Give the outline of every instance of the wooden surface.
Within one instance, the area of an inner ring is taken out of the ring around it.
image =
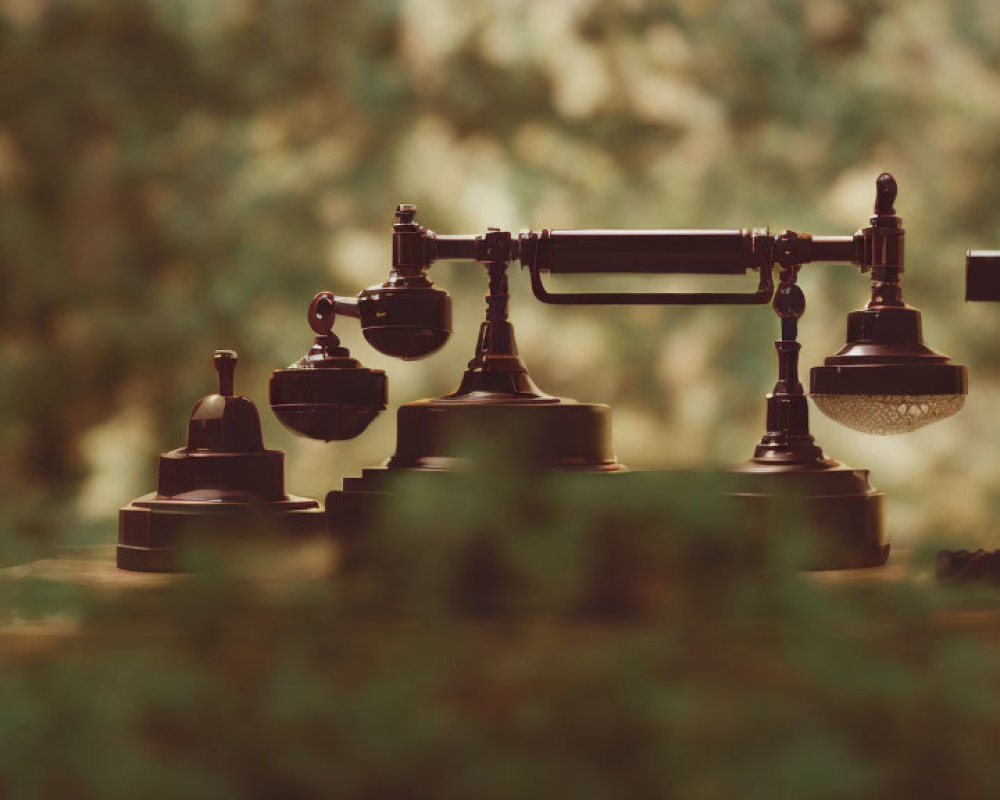
[[[125,596],[181,583],[190,579],[186,574],[133,572],[117,569],[114,559],[115,545],[67,548],[55,556],[0,570],[0,580],[15,585],[35,579],[80,588],[103,595]],[[307,580],[328,579],[336,572],[338,560],[333,545],[315,541],[290,550],[284,549],[279,555],[258,553],[247,556],[240,573],[249,577],[265,591],[273,591],[275,599],[280,597],[282,588]],[[7,613],[0,624],[0,663],[42,657],[80,634],[81,626],[78,620],[67,613],[23,620]],[[938,585],[930,570],[914,571],[906,554],[898,552],[887,566],[870,569],[804,573],[807,579],[835,591],[872,588],[910,581],[915,581],[937,591]],[[984,609],[935,611],[932,621],[943,628],[968,631],[988,640],[1000,642],[1000,610]]]
[[[189,579],[186,574],[134,572],[118,569],[115,563],[115,546],[111,544],[87,547],[65,548],[58,555],[15,566],[0,569],[0,583],[16,586],[38,580],[78,588],[103,595],[120,597],[177,584]],[[251,578],[265,590],[272,590],[280,594],[281,587],[311,579],[326,579],[336,571],[337,555],[331,544],[318,540],[290,548],[283,548],[280,554],[258,551],[244,554],[239,566],[242,573]],[[81,634],[80,620],[68,613],[46,615],[41,617],[23,618],[0,607],[0,663],[42,657]]]
[[[128,591],[167,585],[185,580],[187,576],[181,573],[136,572],[117,568],[115,561],[115,546],[111,544],[87,547],[65,548],[59,555],[0,570],[0,579],[25,579],[36,578],[67,583],[105,591]],[[317,579],[331,576],[336,571],[337,555],[332,544],[317,539],[303,544],[263,549],[241,550],[240,560],[235,569],[261,580]]]
[[[110,544],[90,547],[68,548],[56,557],[45,558],[25,564],[11,567],[0,570],[0,579],[28,579],[33,578],[56,581],[110,591],[136,589],[161,586],[184,578],[180,575],[159,573],[142,573],[119,570],[115,564],[115,546]]]

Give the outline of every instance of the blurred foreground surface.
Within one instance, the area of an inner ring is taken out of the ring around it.
[[[63,574],[52,563],[1,571],[0,793],[10,798],[259,797],[514,798],[566,793],[581,797],[794,798],[995,797],[1000,788],[996,749],[1000,703],[1000,596],[994,591],[940,587],[932,580],[928,553],[915,553],[910,570],[819,576],[794,571],[809,543],[790,535],[749,552],[744,539],[735,540],[696,482],[680,496],[642,490],[580,493],[563,481],[505,482],[492,475],[466,481],[460,496],[426,490],[405,498],[347,559],[318,550],[246,554],[237,563],[208,552],[199,553],[201,572],[182,576],[117,573],[111,582],[66,553]]]

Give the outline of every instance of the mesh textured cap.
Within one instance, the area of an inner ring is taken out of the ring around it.
[[[963,408],[965,396],[961,394],[886,395],[861,395],[815,394],[811,395],[817,406],[825,415],[837,422],[860,432],[877,435],[889,435],[906,433],[951,416]]]

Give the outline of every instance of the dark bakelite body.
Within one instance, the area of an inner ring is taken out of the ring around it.
[[[610,443],[610,409],[545,395],[532,383],[519,357],[507,313],[507,265],[516,259],[528,270],[534,296],[550,304],[752,305],[771,302],[782,321],[782,338],[776,342],[780,378],[767,399],[767,430],[750,460],[731,471],[726,496],[746,508],[762,533],[779,536],[791,528],[805,528],[817,545],[811,568],[828,569],[875,566],[885,562],[889,551],[884,522],[885,497],[870,484],[867,470],[852,469],[826,457],[809,432],[807,398],[798,376],[797,323],[806,305],[795,278],[802,265],[821,261],[857,265],[873,279],[870,305],[848,316],[848,345],[812,372],[812,392],[833,397],[822,410],[845,425],[875,432],[902,432],[955,413],[967,388],[966,369],[923,345],[918,311],[903,304],[899,278],[903,270],[903,227],[895,212],[896,182],[887,172],[876,180],[876,202],[869,226],[849,236],[814,236],[787,231],[774,236],[766,230],[549,230],[522,233],[515,241],[508,232],[492,228],[483,236],[439,236],[415,223],[415,206],[399,205],[393,235],[393,261],[389,282],[362,292],[357,305],[366,337],[380,351],[403,358],[417,358],[439,347],[450,330],[450,306],[426,278],[425,272],[435,260],[476,261],[486,266],[490,281],[486,312],[475,354],[456,393],[402,406],[397,416],[397,450],[382,467],[366,470],[326,498],[332,525],[352,518],[355,503],[383,492],[391,475],[448,473],[469,464],[462,440],[479,435],[504,441],[509,430],[528,443],[508,465],[510,469],[549,468],[594,473],[621,472]],[[647,273],[668,274],[741,275],[758,272],[756,290],[740,292],[553,292],[543,283],[543,275]],[[994,269],[1000,254],[970,254],[970,297],[1000,295]],[[781,284],[775,293],[773,267],[781,266]],[[877,431],[869,424],[873,409],[881,426]]]
[[[425,273],[430,262],[424,250],[425,230],[413,221],[417,207],[403,204],[396,208],[396,222],[393,227],[393,262],[388,280],[382,284],[365,289],[358,295],[357,310],[363,334],[371,346],[381,353],[405,360],[414,360],[426,357],[444,345],[452,331],[451,299],[445,291],[435,288]]]
[[[861,232],[864,246],[862,262],[872,273],[872,292],[870,301],[866,308],[850,312],[847,321],[847,341],[846,346],[811,371],[811,392],[815,395],[962,395],[967,394],[967,369],[926,347],[923,342],[920,311],[904,304],[900,277],[904,269],[904,251],[905,231],[894,207],[897,191],[896,181],[887,173],[882,173],[877,181],[874,211],[869,226]]]
[[[515,435],[526,445],[518,452],[527,465],[548,468],[609,471],[622,469],[613,456],[610,434],[610,407],[584,403],[545,394],[533,383],[518,353],[513,327],[507,318],[508,294],[507,263],[493,262],[486,265],[490,281],[485,322],[481,324],[474,357],[469,363],[458,389],[449,395],[407,404],[400,408],[397,419],[397,450],[384,466],[388,469],[448,470],[461,466],[467,458],[456,453],[455,446],[489,432]]]
[[[854,469],[826,457],[809,430],[808,401],[798,375],[798,357],[801,346],[796,340],[798,320],[805,311],[805,297],[795,282],[798,266],[782,271],[782,280],[772,304],[782,323],[782,339],[774,342],[778,358],[778,381],[767,399],[766,430],[751,459],[730,471],[728,495],[749,512],[743,517],[759,530],[774,533],[808,534],[810,549],[807,565],[814,569],[841,569],[880,566],[887,560],[890,548],[885,528],[885,496],[869,483],[869,470]]]
[[[277,418],[293,432],[315,439],[326,441],[346,440],[358,436],[386,406],[387,392],[384,372],[361,367],[355,359],[347,357],[328,359],[308,366],[298,365],[273,372],[270,387],[270,405]]]
[[[363,469],[361,476],[344,478],[342,490],[330,491],[325,501],[331,526],[335,529],[351,526],[369,518],[379,497],[392,490],[392,482],[397,478],[416,475],[444,476],[479,466],[475,445],[485,437],[497,437],[512,445],[503,451],[509,469],[523,471],[552,469],[584,473],[618,472],[625,468],[615,460],[611,437],[610,406],[581,403],[568,399],[537,395],[532,397],[476,393],[463,396],[458,392],[452,395],[409,403],[400,407],[397,416],[397,440],[395,452],[382,466]]]
[[[805,567],[814,570],[833,570],[875,567],[885,564],[891,550],[885,523],[885,495],[870,483],[869,470],[852,468],[822,456],[809,464],[789,464],[765,463],[757,456],[732,470],[728,496],[747,507],[747,518],[757,529],[771,535],[805,535],[809,544]]]
[[[449,395],[405,404],[397,412],[397,449],[383,466],[365,469],[360,477],[344,479],[343,490],[330,492],[325,501],[332,528],[349,527],[369,518],[379,498],[390,490],[394,478],[407,475],[439,475],[467,470],[477,463],[469,448],[484,437],[501,438],[514,445],[504,453],[511,469],[554,469],[581,472],[616,472],[625,468],[615,460],[611,439],[610,407],[546,395],[534,384],[518,354],[513,328],[507,318],[508,292],[506,261],[496,260],[485,264],[490,279],[486,318],[481,325],[474,358],[470,361],[458,389]]]
[[[369,344],[381,353],[405,360],[417,360],[432,354],[445,344],[451,333],[451,299],[447,293],[434,287],[423,275],[413,278],[392,280],[384,284],[363,290],[358,296],[358,307],[362,331]]]
[[[950,362],[948,357],[934,352],[923,344],[920,313],[918,309],[904,305],[872,305],[848,314],[846,345],[833,356],[825,358],[824,365],[811,369],[811,392],[815,394],[879,395],[934,395],[965,394],[967,390],[967,367]]]
[[[284,535],[300,537],[324,533],[325,527],[317,501],[284,493],[284,452],[264,449],[257,410],[249,398],[233,395],[233,377],[237,356],[232,351],[217,351],[214,360],[220,379],[219,393],[203,397],[194,407],[188,425],[187,446],[160,455],[157,491],[138,498],[120,511],[117,563],[120,568],[142,571],[172,571],[182,568],[180,556],[184,546],[212,546],[224,542],[236,544],[254,535]]]
[[[852,398],[863,414],[865,403],[891,407],[896,395],[962,396],[967,390],[966,369],[922,345],[919,312],[903,304],[899,276],[903,269],[903,227],[895,212],[896,182],[887,172],[876,180],[876,202],[869,226],[848,237],[816,237],[787,231],[775,237],[764,231],[546,231],[522,234],[520,260],[529,270],[534,295],[543,302],[565,304],[762,304],[771,300],[773,289],[770,274],[774,264],[783,267],[781,286],[774,295],[774,309],[782,319],[782,339],[775,343],[779,359],[779,380],[767,401],[767,430],[751,459],[731,472],[733,484],[729,496],[747,505],[762,532],[775,535],[794,527],[807,531],[816,546],[811,567],[822,570],[884,564],[889,551],[884,522],[884,496],[870,485],[867,470],[854,470],[825,457],[809,432],[807,399],[798,377],[797,321],[805,309],[804,298],[794,281],[799,268],[808,262],[827,261],[857,264],[872,276],[872,300],[868,307],[848,315],[848,345],[812,372],[812,392]],[[740,274],[755,268],[760,274],[756,293],[554,293],[544,287],[541,274],[642,273]],[[970,292],[989,295],[1000,283],[990,271],[995,253],[970,259]],[[923,396],[918,403],[900,405],[943,417],[961,404],[942,401],[942,409]],[[851,424],[846,411],[840,406],[841,422]]]
[[[346,440],[359,436],[387,405],[387,383],[384,371],[362,367],[332,332],[338,305],[337,297],[328,292],[321,292],[314,297],[308,313],[309,324],[317,334],[313,345],[305,356],[288,368],[274,371],[270,381],[270,405],[275,415],[287,428],[300,435],[324,441]],[[357,314],[357,306],[340,304],[341,313]]]

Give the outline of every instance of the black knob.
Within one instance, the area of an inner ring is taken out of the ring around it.
[[[892,175],[887,172],[883,172],[878,177],[876,181],[876,199],[874,209],[876,215],[890,216],[895,215],[894,203],[896,198],[898,189],[896,181]]]

